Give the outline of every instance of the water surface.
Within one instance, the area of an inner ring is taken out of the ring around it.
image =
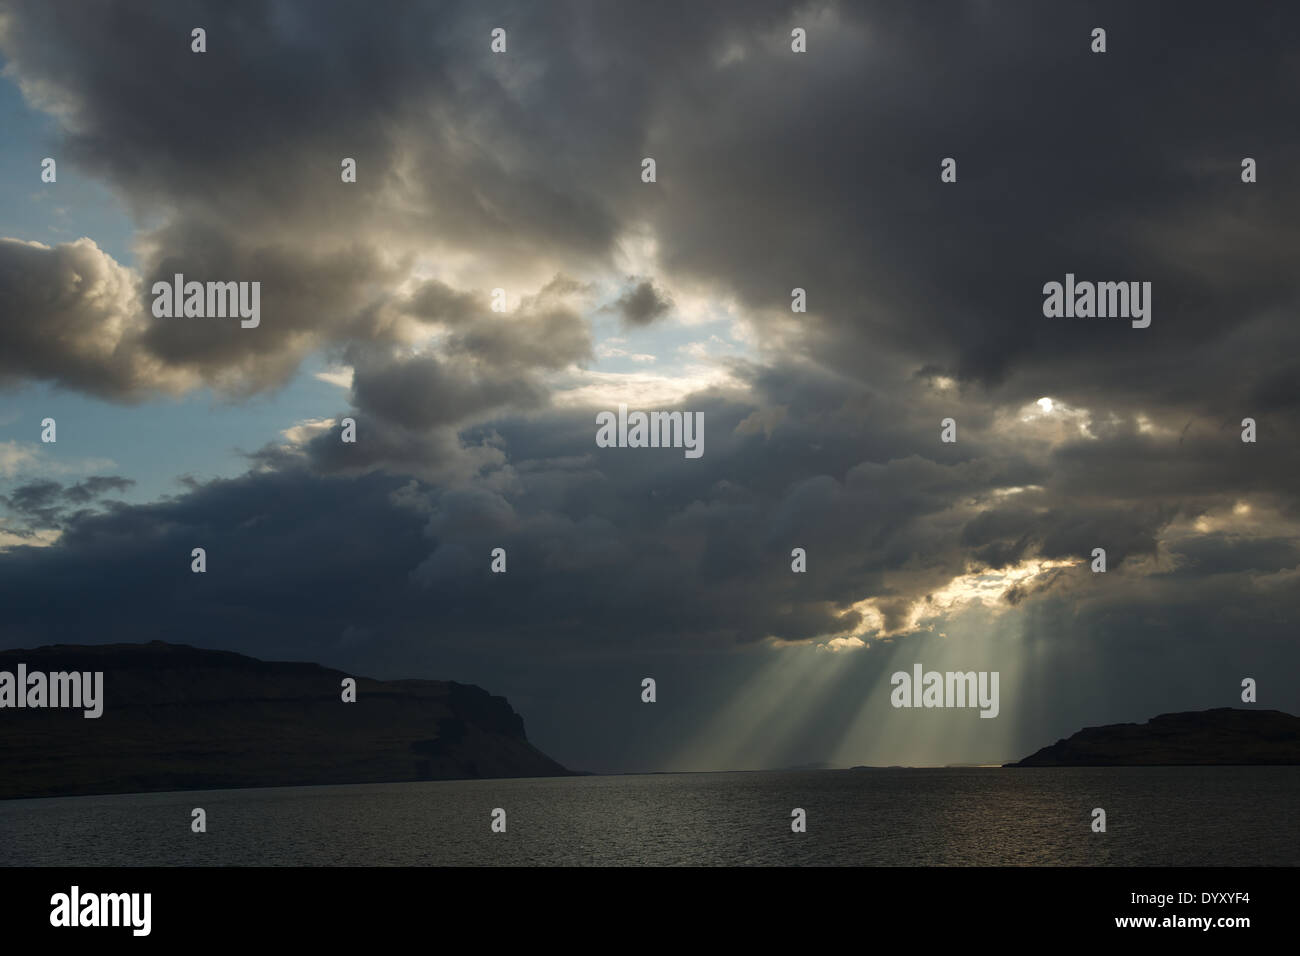
[[[1211,768],[985,768],[638,775],[277,788],[0,801],[0,865],[1024,865],[1300,865],[1300,830],[1295,813],[1300,795],[1300,767],[1219,767]],[[191,833],[191,809],[206,809],[208,833]],[[1105,808],[1108,833],[1090,832],[1092,808]],[[507,832],[491,833],[491,813],[497,807],[506,809]],[[791,811],[806,810],[808,833],[791,833]]]

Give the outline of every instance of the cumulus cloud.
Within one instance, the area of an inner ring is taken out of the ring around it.
[[[52,247],[36,242],[0,238],[0,319],[0,383],[12,385],[22,378],[41,379],[103,397],[138,400],[157,390],[180,392],[199,381],[189,370],[173,367],[151,353],[144,343],[150,327],[139,301],[139,282],[130,270],[123,268],[88,238]]]

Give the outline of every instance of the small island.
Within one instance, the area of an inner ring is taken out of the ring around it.
[[[1300,718],[1280,711],[1232,708],[1219,708],[1202,711],[1161,714],[1143,724],[1127,723],[1086,728],[1005,767],[1300,765]]]

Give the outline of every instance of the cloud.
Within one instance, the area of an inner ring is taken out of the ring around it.
[[[42,530],[49,531],[66,519],[69,514],[112,492],[126,491],[136,483],[132,480],[113,476],[91,476],[68,487],[56,481],[42,478],[26,482],[15,487],[7,494],[0,495],[0,501],[9,511],[25,520],[27,533],[38,533]]]
[[[0,594],[15,643],[86,639],[85,614],[107,623],[94,640],[129,639],[140,631],[269,656],[318,658],[359,669],[381,661],[396,674],[440,673],[481,682],[498,692],[546,699],[538,719],[555,722],[565,750],[612,767],[651,758],[659,742],[634,755],[558,716],[569,711],[556,698],[617,677],[608,668],[667,675],[706,654],[726,673],[745,664],[741,651],[793,643],[847,650],[926,640],[931,627],[954,635],[976,610],[1020,641],[1045,642],[1042,695],[1075,678],[1064,662],[1099,655],[1108,668],[1149,674],[1167,666],[1195,681],[1193,660],[1224,654],[1233,669],[1289,658],[1276,626],[1296,610],[1293,576],[1300,563],[1299,516],[1257,494],[1250,511],[1187,491],[1179,509],[1148,506],[1139,479],[1132,493],[1079,503],[1055,490],[1050,449],[986,444],[977,456],[937,460],[909,447],[912,421],[893,433],[857,419],[846,396],[801,379],[760,385],[760,395],[789,410],[765,429],[741,428],[756,407],[697,394],[690,403],[704,411],[709,451],[700,460],[595,447],[591,418],[564,410],[497,420],[484,437],[438,427],[414,431],[363,417],[355,446],[343,445],[335,428],[303,432],[300,445],[238,479],[200,483],[169,501],[67,515],[57,545],[0,555]],[[1084,558],[1098,540],[1111,550],[1107,574],[1091,574]],[[191,576],[185,558],[194,545],[209,550],[209,575]],[[719,702],[708,694],[681,705],[702,721]],[[79,589],[76,614],[52,600],[55,587]],[[498,546],[508,551],[508,574],[489,572],[490,554]],[[790,572],[790,549],[808,553],[808,573]],[[29,487],[25,500],[38,508],[53,492]]]
[[[0,442],[0,477],[11,478],[20,470],[37,458],[37,454],[34,446],[20,443],[13,440]]]
[[[668,313],[672,307],[671,299],[659,292],[651,280],[642,280],[632,289],[620,296],[614,304],[625,322],[632,326],[647,326]]]
[[[195,385],[199,379],[185,369],[173,367],[151,353],[144,343],[150,326],[138,304],[138,280],[87,238],[54,246],[0,238],[0,293],[4,321],[0,322],[0,382],[11,385],[23,378],[36,378],[112,399],[137,400],[157,390],[176,393]]]
[[[815,42],[808,55],[789,54],[789,3],[690,8],[691,31],[670,28],[668,12],[512,9],[518,43],[509,56],[484,55],[483,25],[467,5],[410,11],[397,28],[341,3],[253,12],[201,6],[211,38],[241,37],[199,58],[176,38],[195,13],[170,9],[125,25],[106,8],[60,19],[42,4],[15,3],[0,38],[12,74],[31,100],[60,118],[68,160],[106,181],[142,221],[140,274],[146,283],[179,271],[206,278],[262,280],[266,321],[255,333],[215,323],[154,322],[113,351],[121,368],[104,383],[24,344],[10,350],[10,375],[56,376],[111,396],[206,383],[239,395],[278,386],[309,352],[340,344],[410,344],[442,324],[458,329],[449,343],[463,350],[499,350],[516,341],[484,306],[489,288],[538,289],[558,271],[609,276],[625,240],[648,235],[653,270],[616,301],[626,323],[643,326],[667,313],[664,287],[692,287],[719,301],[736,297],[762,348],[805,358],[865,382],[922,367],[982,389],[1006,404],[1032,401],[1049,391],[1074,407],[1145,407],[1151,416],[1266,417],[1295,405],[1295,285],[1286,267],[1298,197],[1278,178],[1244,186],[1224,142],[1249,141],[1251,151],[1282,164],[1298,152],[1292,134],[1269,118],[1288,113],[1293,63],[1271,39],[1293,24],[1290,10],[1214,26],[1222,76],[1202,69],[1207,8],[1190,11],[1172,27],[1153,9],[1116,7],[1110,29],[1132,45],[1170,48],[1191,87],[1171,85],[1148,63],[1087,52],[1088,19],[1027,4],[954,4],[950,17],[833,3],[803,12]],[[1155,286],[1155,323],[1149,331],[1041,317],[1041,284],[1070,270],[1083,277],[1149,279]],[[1061,111],[1087,117],[1109,133],[1072,144],[1026,127],[1024,118]],[[795,284],[809,291],[810,313],[793,323],[787,297]],[[647,152],[659,156],[661,182],[642,185],[635,173]],[[940,183],[937,160],[960,151],[958,183]],[[343,155],[358,159],[358,182],[340,183],[337,164]],[[210,122],[239,102],[241,133]],[[1137,85],[1150,91],[1142,103],[1122,94]],[[917,66],[937,58],[949,66],[942,74]],[[988,56],[1001,57],[1007,68],[988,75]],[[146,71],[132,51],[155,50]]]
[[[210,386],[236,399],[282,386],[310,356],[329,361],[338,406],[291,415],[282,441],[251,453],[249,474],[156,503],[77,511],[66,490],[30,482],[6,495],[16,513],[60,521],[57,544],[0,555],[0,590],[17,636],[85,638],[50,588],[78,586],[113,635],[177,635],[270,656],[312,655],[469,678],[546,702],[541,715],[574,750],[616,764],[629,722],[595,728],[575,700],[609,701],[612,685],[656,662],[702,695],[681,709],[684,726],[720,707],[690,665],[721,661],[715,689],[740,689],[746,651],[824,646],[865,680],[907,641],[1018,650],[1041,665],[1040,728],[1074,715],[1103,687],[1156,686],[1145,701],[1216,701],[1218,674],[1297,663],[1285,644],[1300,536],[1295,240],[1300,194],[1284,172],[1296,165],[1296,60],[1284,43],[1300,14],[1285,7],[1227,21],[1210,6],[1105,8],[1112,53],[1087,52],[1095,14],[1026,4],[953,3],[941,17],[920,8],[848,4],[507,5],[512,53],[493,57],[478,7],[454,2],[385,19],[353,4],[173,5],[128,18],[109,4],[62,17],[54,4],[14,2],[0,29],[9,75],[59,122],[61,166],[105,182],[138,222],[136,267],[124,268],[87,239],[58,246],[0,241],[0,380],[38,380],[119,402]],[[619,404],[703,411],[708,435],[703,459],[595,447],[592,411]],[[584,368],[594,358],[651,358],[592,340],[605,309],[667,341],[669,313],[731,324],[734,342],[669,342],[698,364],[624,373]],[[145,289],[171,275],[263,282],[262,325],[151,318]],[[1153,325],[1043,318],[1041,286],[1065,276],[1153,282]],[[0,443],[0,475],[28,469],[30,452]],[[208,541],[212,577],[193,579],[183,556]],[[788,50],[795,14],[809,26],[809,53]],[[192,23],[207,24],[210,53],[188,53]],[[1240,182],[1241,156],[1259,158],[1260,182]],[[486,570],[496,546],[510,552],[507,576]],[[1095,546],[1108,549],[1105,576],[1083,562]],[[639,182],[642,157],[656,157],[659,182]],[[1258,420],[1260,442],[1240,442],[1241,418]],[[825,706],[844,707],[864,685],[849,683]],[[791,548],[808,549],[808,573],[790,571]],[[354,417],[359,441],[341,443],[337,422]],[[939,161],[957,158],[958,182],[940,182]],[[342,157],[357,159],[358,182],[339,181]],[[793,287],[808,291],[808,313],[789,311]],[[938,440],[944,418],[957,419],[958,442]],[[506,289],[510,311],[491,311],[494,288]]]

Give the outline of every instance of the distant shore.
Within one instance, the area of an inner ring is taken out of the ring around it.
[[[1159,715],[1143,724],[1126,723],[1086,728],[1006,767],[1111,766],[1221,766],[1300,765],[1300,718],[1277,710],[1219,708],[1210,710]]]

